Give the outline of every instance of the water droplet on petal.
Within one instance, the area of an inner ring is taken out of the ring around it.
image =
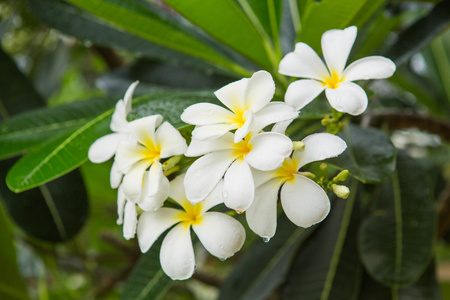
[[[219,259],[222,261],[225,261],[227,259],[225,258],[220,257]]]
[[[227,192],[223,192],[222,196],[224,197],[222,198],[227,198],[228,197],[228,193]]]
[[[263,240],[266,244],[267,243],[270,241],[270,238],[264,237]]]

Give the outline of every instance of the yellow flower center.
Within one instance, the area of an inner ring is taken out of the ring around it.
[[[203,218],[201,217],[203,203],[201,202],[194,205],[192,204],[187,200],[186,200],[182,202],[182,205],[185,211],[184,212],[180,212],[178,216],[177,215],[177,220],[181,221],[186,227],[187,228],[190,226],[195,225],[201,223]]]
[[[245,121],[246,121],[244,116],[245,110],[243,109],[236,109],[232,112],[234,112],[235,116],[230,119],[230,123],[239,125],[238,126],[238,128],[242,127],[245,123]]]
[[[243,160],[246,154],[247,155],[252,149],[252,144],[249,142],[251,138],[251,134],[249,133],[243,140],[239,142],[234,144],[233,158],[234,157],[236,157],[236,159],[240,159]]]
[[[152,141],[146,141],[148,142],[144,145],[143,145],[145,148],[143,155],[144,155],[144,159],[149,161],[152,162],[156,159],[157,160],[159,160],[160,159],[161,149],[159,145],[155,145]]]
[[[274,172],[276,172],[275,176],[280,178],[278,179],[283,182],[292,181],[295,179],[295,174],[297,173],[298,169],[298,163],[295,159],[286,158],[281,167]]]
[[[331,77],[326,78],[323,80],[324,86],[329,87],[327,88],[335,89],[339,87],[339,83],[344,81],[344,78],[339,76],[336,71],[332,71],[331,73]]]

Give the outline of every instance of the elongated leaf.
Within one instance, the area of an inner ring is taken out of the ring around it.
[[[79,166],[87,160],[87,153],[90,146],[96,139],[108,133],[110,119],[113,109],[111,108],[87,122],[69,134],[43,145],[42,147],[35,149],[17,162],[9,171],[7,177],[7,183],[9,188],[15,192],[20,192],[42,184],[60,176],[74,169]],[[206,101],[213,98],[212,93],[194,92],[189,93],[171,92],[154,94],[136,98],[134,102],[135,108],[128,117],[133,119],[154,114],[160,114],[175,127],[179,127],[185,124],[178,118],[186,107],[202,99]]]
[[[319,226],[314,235],[311,236],[299,250],[295,257],[285,284],[281,287],[282,299],[340,299],[344,300],[355,299],[359,293],[361,273],[361,266],[357,254],[356,240],[359,217],[359,210],[356,200],[357,189],[357,180],[352,186],[350,198],[346,200],[334,198],[330,214]]]
[[[124,289],[122,293],[121,300],[153,300],[162,299],[162,298],[167,290],[173,282],[161,269],[159,261],[159,254],[162,238],[160,238],[151,248],[147,253],[143,255],[135,266],[125,285]]]
[[[90,119],[110,108],[113,107],[117,100],[110,97],[102,97],[104,98],[92,99],[72,103],[65,105],[52,108],[42,108],[17,115],[0,124],[0,159],[25,152],[31,148],[50,139],[66,134],[83,125]]]
[[[147,9],[143,6],[124,0],[117,1],[97,0],[67,0],[71,3],[104,19],[115,26],[152,42],[201,59],[208,61],[225,68],[235,71],[246,73],[238,66],[223,57],[206,45],[192,37],[178,28],[161,19],[155,14]]]
[[[240,53],[260,66],[267,69],[271,69],[270,60],[265,47],[263,39],[254,26],[234,0],[211,1],[193,0],[167,0],[166,2],[187,19],[207,32],[213,37]]]
[[[427,184],[423,177],[424,173],[420,165],[401,151],[397,159],[397,171],[392,175],[391,180],[378,188],[372,193],[375,201],[371,216],[362,223],[359,234],[358,248],[360,256],[365,267],[371,276],[379,282],[386,285],[406,285],[416,280],[424,271],[431,259],[436,225],[436,215],[433,201],[430,196]]]
[[[394,61],[398,65],[405,63],[412,55],[418,52],[427,45],[429,44],[432,39],[446,28],[450,21],[450,1],[442,1],[437,4],[429,14],[416,22],[399,35],[397,40],[387,52],[386,55]]]
[[[387,181],[395,170],[396,150],[390,141],[389,137],[381,131],[373,128],[362,128],[351,125],[345,127],[343,131],[338,135],[347,142],[347,148],[344,153],[335,158],[330,160],[330,163],[335,165],[342,169],[348,169],[351,175],[363,183],[373,183]]]
[[[265,1],[257,0],[245,0],[249,5],[257,18],[262,27],[268,36],[270,36],[272,40],[276,41],[279,38],[280,28],[283,0],[263,0]]]
[[[0,298],[4,299],[19,300],[29,299],[26,290],[24,281],[18,270],[17,260],[15,247],[13,243],[14,242],[12,228],[2,204],[0,202],[0,245],[1,243],[0,252],[0,264],[4,270],[8,272],[0,272]]]
[[[326,30],[333,29],[342,29],[352,25],[360,26],[366,22],[386,0],[327,0],[317,1],[309,0],[301,12],[301,28],[299,32],[298,40],[306,43],[318,52],[320,52],[320,42],[321,36]]]
[[[298,247],[302,242],[312,231],[305,232],[303,228],[299,228],[290,222],[283,214],[278,220],[277,232],[275,236],[271,239],[269,243],[265,243],[261,240],[255,241],[253,245],[247,252],[247,253],[237,265],[221,287],[219,299],[266,299],[277,286],[284,281],[285,276],[289,269],[292,256]]]

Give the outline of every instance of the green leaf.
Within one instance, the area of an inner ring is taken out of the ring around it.
[[[148,252],[143,255],[135,266],[131,274],[126,282],[120,300],[153,300],[162,299],[168,289],[173,281],[161,270],[159,259],[159,254],[162,238],[160,237],[158,241],[152,246]]]
[[[140,37],[155,43],[213,63],[220,67],[228,69],[238,73],[247,75],[248,73],[239,66],[226,59],[215,51],[209,46],[201,42],[179,28],[160,18],[155,13],[136,3],[123,0],[112,1],[104,0],[66,0],[71,3],[107,21],[115,26]]]
[[[263,0],[265,1],[257,0],[244,0],[251,8],[265,32],[275,43],[278,40],[280,31],[281,16],[282,10],[283,0]]]
[[[427,183],[424,179],[425,172],[417,162],[407,156],[404,152],[400,152],[397,159],[397,170],[391,177],[391,181],[377,187],[372,191],[374,206],[369,217],[363,221],[359,233],[358,248],[361,259],[366,269],[372,277],[382,284],[392,286],[406,285],[413,282],[420,277],[430,262],[432,256],[436,224],[436,215],[433,200],[429,197],[430,193]]]
[[[354,25],[361,27],[378,9],[387,0],[324,0],[320,1],[308,0],[301,12],[301,28],[298,36],[298,40],[308,44],[320,54],[320,42],[322,34],[326,31],[332,29],[343,29],[349,26]]]
[[[46,141],[62,135],[66,134],[83,125],[90,119],[110,108],[113,107],[117,100],[110,97],[98,98],[75,102],[63,106],[59,106],[52,108],[42,108],[17,115],[1,123],[0,124],[0,159],[22,153]]]
[[[298,247],[302,242],[312,231],[305,232],[303,228],[298,228],[283,215],[278,220],[276,235],[271,239],[269,243],[265,243],[261,240],[257,240],[247,252],[245,256],[241,259],[232,272],[223,284],[220,291],[219,299],[266,299],[276,287],[283,282],[290,266],[292,256]]]
[[[12,228],[2,204],[0,202],[0,245],[1,243],[0,252],[0,264],[5,272],[0,272],[0,299],[20,300],[29,299],[26,289],[24,281],[18,270],[17,260],[15,247],[13,243],[14,239]]]
[[[40,96],[26,77],[17,67],[15,63],[8,54],[7,55],[0,46],[0,121],[12,115],[27,109],[33,109],[45,104],[44,100]],[[0,146],[1,152],[3,149],[3,145]]]
[[[191,0],[165,0],[171,6],[178,12],[191,22],[204,30],[214,38],[240,53],[260,66],[268,70],[272,69],[265,42],[256,28],[234,0],[211,1]]]
[[[348,169],[351,175],[363,183],[373,183],[382,182],[388,180],[394,171],[397,151],[386,134],[379,130],[372,128],[362,128],[354,125],[344,126],[344,130],[338,135],[345,140],[347,144],[347,148],[344,153],[335,158],[329,160],[330,163],[341,169]]]
[[[78,171],[75,171],[54,181],[40,187],[18,194],[13,193],[6,187],[5,180],[5,173],[0,173],[0,194],[10,216],[17,225],[28,234],[39,239],[51,242],[58,242],[65,241],[73,237],[83,226],[87,220],[88,212],[88,200],[82,177]],[[5,160],[0,163],[0,169],[5,170],[11,166],[14,160]]]
[[[19,160],[10,170],[7,175],[7,183],[9,188],[15,192],[20,192],[35,187],[60,176],[76,168],[86,161],[89,147],[95,140],[109,132],[109,122],[114,108],[111,108],[82,125],[72,132],[66,135],[49,142],[37,148]],[[209,99],[214,99],[212,92],[165,92],[167,93],[152,94],[134,99],[134,108],[128,118],[133,119],[154,114],[160,114],[175,127],[180,127],[185,125],[180,119],[180,115],[186,107],[195,103],[200,100],[206,101]]]
[[[359,292],[362,269],[358,258],[356,237],[359,220],[359,212],[357,198],[357,181],[353,181],[350,198],[346,200],[334,198],[330,213],[327,217],[318,227],[314,234],[304,244],[299,250],[294,259],[285,283],[281,288],[282,299],[298,299],[299,294],[305,299],[340,299],[344,300],[356,298]]]
[[[390,58],[398,65],[405,63],[412,55],[418,52],[423,48],[430,43],[432,39],[442,32],[442,30],[446,28],[450,21],[450,1],[440,1],[429,13],[429,14],[417,21],[401,33],[399,35],[397,40],[386,53],[386,56]]]

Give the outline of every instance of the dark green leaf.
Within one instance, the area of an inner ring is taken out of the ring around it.
[[[92,99],[72,103],[62,106],[51,108],[43,108],[17,115],[0,124],[0,158],[4,158],[10,156],[22,153],[48,140],[68,133],[85,124],[92,118],[112,107],[117,100],[110,97],[105,98]]]
[[[397,171],[391,176],[391,180],[372,191],[374,206],[369,217],[363,221],[359,233],[358,248],[362,262],[371,276],[379,282],[386,285],[406,285],[418,279],[428,265],[432,256],[434,239],[436,227],[436,215],[427,182],[424,180],[425,172],[417,162],[407,156],[404,152],[400,152],[397,159]]]
[[[88,215],[88,203],[87,196],[82,178],[77,170],[67,175],[40,187],[18,194],[9,191],[5,184],[5,172],[1,172],[0,177],[0,194],[9,214],[16,224],[26,232],[36,238],[52,242],[66,241],[75,235],[83,227]],[[9,168],[14,161],[9,160],[0,162],[0,169],[5,170]]]
[[[397,40],[386,53],[386,56],[390,58],[398,65],[405,63],[412,55],[418,52],[423,48],[430,43],[430,41],[445,29],[450,21],[450,1],[444,0],[437,4],[430,12],[430,13],[413,24],[400,34]]]
[[[259,21],[264,30],[266,34],[270,36],[272,40],[276,41],[279,37],[281,16],[283,0],[267,0],[263,1],[259,0],[244,0],[251,8],[251,9]]]
[[[350,198],[346,200],[334,198],[329,216],[320,224],[315,232],[298,251],[293,262],[285,284],[281,287],[282,299],[340,299],[344,300],[355,299],[359,293],[361,272],[362,268],[358,258],[356,238],[359,219],[359,212],[357,199],[357,181],[353,181]]]
[[[121,300],[153,300],[162,299],[168,289],[173,281],[161,270],[159,259],[159,254],[162,238],[160,237],[146,254],[143,255],[135,266],[125,285],[122,293]]]
[[[27,293],[24,281],[18,270],[15,245],[13,243],[14,239],[11,225],[5,211],[2,203],[0,203],[0,245],[1,243],[0,252],[0,264],[3,270],[8,270],[5,272],[0,272],[0,299],[20,300],[29,299]]]
[[[363,183],[371,183],[382,182],[390,178],[395,169],[395,163],[397,151],[390,141],[389,137],[381,131],[373,128],[362,128],[352,125],[344,126],[344,130],[338,135],[345,140],[347,144],[347,148],[344,153],[333,159],[329,160],[331,164],[337,165],[340,169],[348,169],[351,175]]]
[[[277,234],[271,239],[269,243],[265,243],[261,240],[257,240],[247,252],[245,256],[241,259],[222,286],[220,292],[219,299],[266,299],[277,286],[282,283],[289,268],[293,254],[301,243],[309,233],[305,232],[303,228],[299,228],[290,222],[284,214],[278,219]]]

